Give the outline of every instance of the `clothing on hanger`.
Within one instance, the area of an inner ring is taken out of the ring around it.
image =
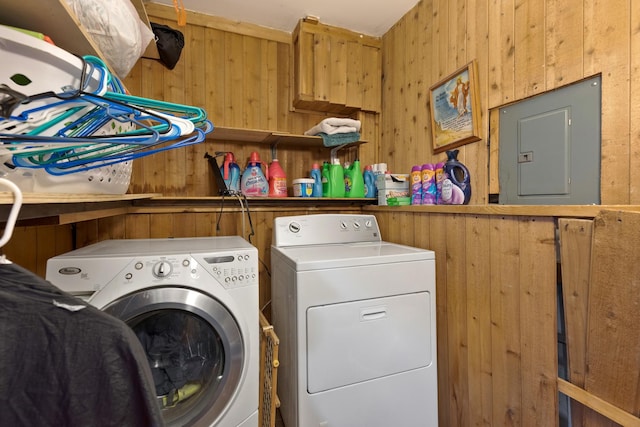
[[[50,283],[16,264],[0,264],[0,425],[23,426],[102,426],[125,427],[163,426],[164,422],[157,399],[151,372],[141,345],[133,331],[122,321],[103,312],[81,300],[62,291]]]

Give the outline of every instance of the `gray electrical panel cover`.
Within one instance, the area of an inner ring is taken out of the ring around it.
[[[543,205],[572,204],[600,204],[601,108],[601,80],[599,75],[568,86],[518,102],[500,109],[499,146],[499,181],[500,185],[499,204],[530,204]]]

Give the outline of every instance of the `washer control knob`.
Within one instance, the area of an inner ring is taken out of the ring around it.
[[[373,222],[369,219],[365,221],[365,227],[367,228],[371,228],[373,226]]]
[[[360,224],[358,221],[354,221],[353,224],[353,226],[355,230],[359,230],[361,225]]]
[[[153,267],[152,272],[155,277],[160,278],[165,278],[170,276],[172,272],[172,266],[170,262],[164,261],[158,261]]]
[[[347,228],[348,227],[346,222],[344,221],[340,221],[339,227],[341,228],[339,229],[346,230]]]

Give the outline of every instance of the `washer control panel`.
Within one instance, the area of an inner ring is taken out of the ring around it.
[[[256,253],[239,253],[231,255],[219,256],[204,256],[203,260],[206,264],[207,269],[221,284],[227,288],[241,286],[258,283],[258,255],[256,250]]]
[[[49,259],[47,263],[47,279],[63,290],[78,295],[88,295],[103,288],[108,284],[119,284],[123,286],[140,285],[175,285],[211,282],[212,278],[222,286],[227,289],[258,285],[259,281],[259,261],[257,249],[239,238],[231,237],[171,240],[105,241]]]
[[[127,267],[122,273],[125,280],[141,279],[150,280],[154,283],[177,283],[195,279],[202,279],[204,274],[212,276],[225,288],[232,288],[256,284],[258,283],[258,258],[257,253],[243,252],[230,253],[169,255],[158,257],[146,257],[133,263],[133,269]]]
[[[381,238],[378,224],[374,215],[328,214],[281,217],[275,219],[273,231],[273,245],[279,247],[324,244],[335,244],[365,242],[380,242]]]

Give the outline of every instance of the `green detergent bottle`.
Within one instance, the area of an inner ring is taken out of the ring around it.
[[[343,167],[340,163],[339,159],[333,159],[332,163],[329,168],[328,185],[328,197],[337,198],[344,198],[345,196],[344,171]]]
[[[323,164],[321,172],[322,190],[322,197],[329,197],[329,179],[330,163],[326,161]]]
[[[345,172],[345,196],[349,198],[363,198],[365,193],[364,190],[364,180],[362,172],[360,166],[359,160],[355,160],[348,168]]]

